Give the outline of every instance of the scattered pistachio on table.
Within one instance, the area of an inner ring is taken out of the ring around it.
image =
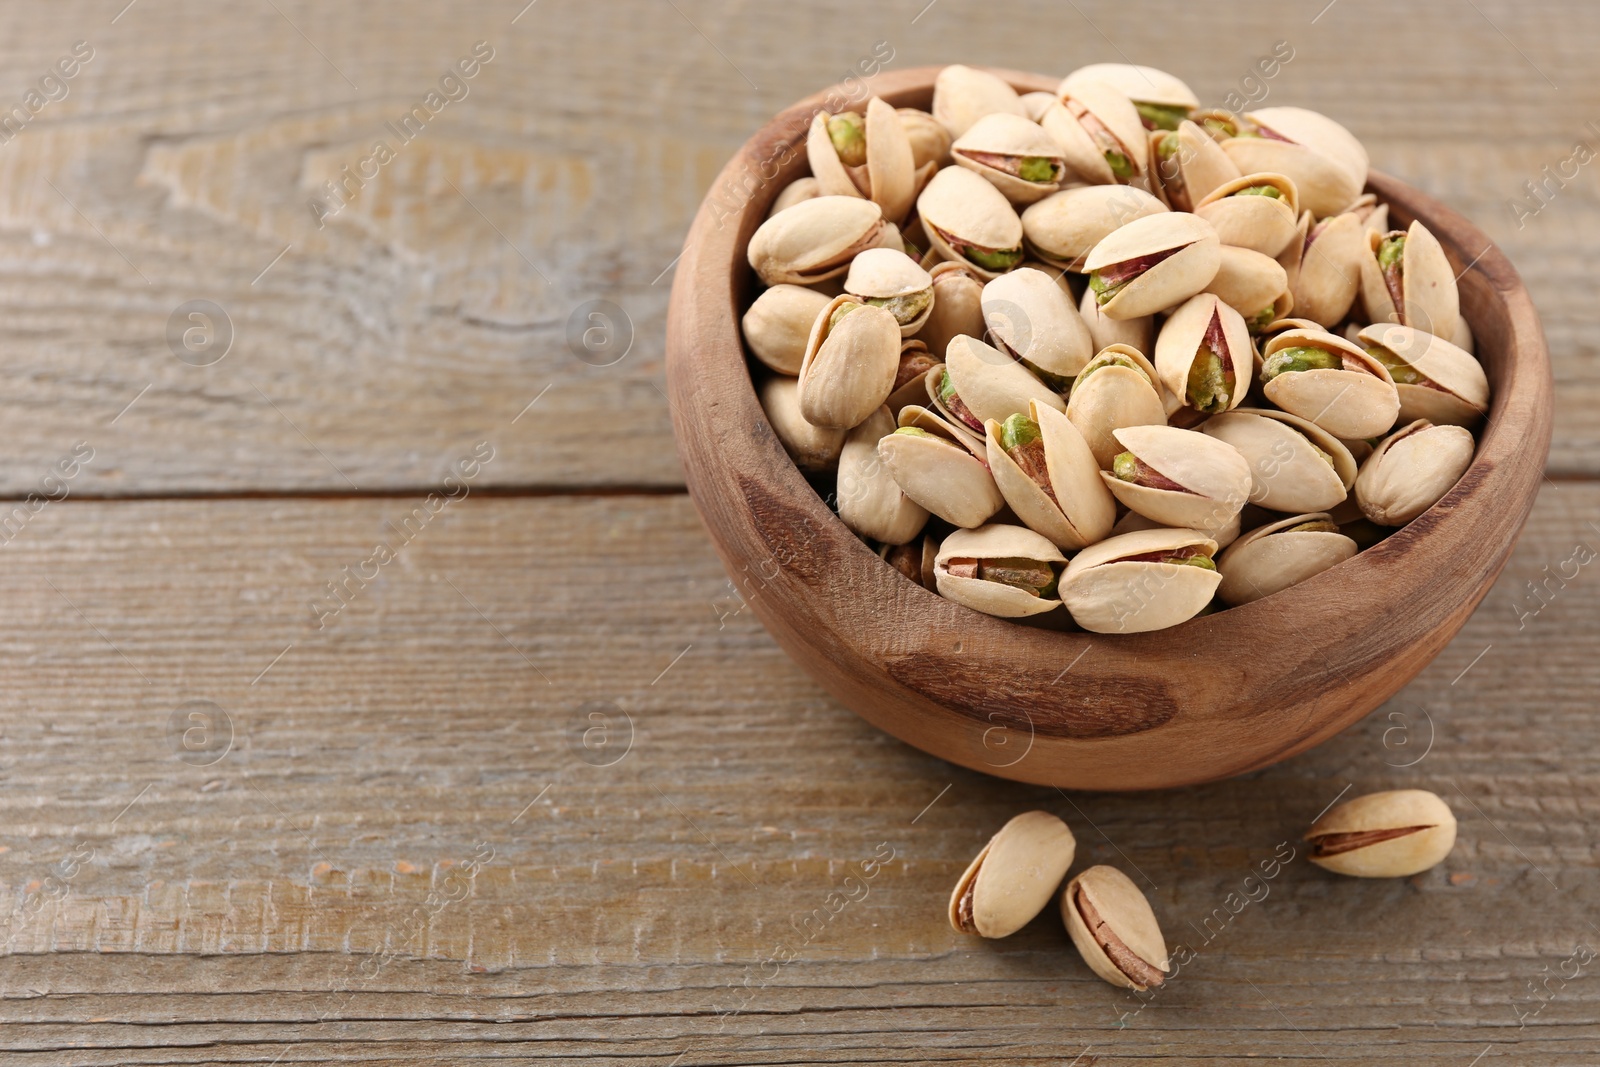
[[[1408,877],[1440,864],[1454,846],[1458,822],[1446,803],[1438,796],[1425,790],[1409,789],[1370,794],[1341,803],[1318,818],[1307,833],[1311,862],[1334,872],[1359,877]]]

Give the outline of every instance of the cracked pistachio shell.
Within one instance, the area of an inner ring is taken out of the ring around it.
[[[1058,92],[1065,92],[1087,83],[1100,83],[1111,87],[1136,102],[1191,110],[1200,107],[1200,102],[1190,87],[1174,75],[1153,67],[1124,63],[1095,63],[1078,68],[1065,77],[1058,88]]]
[[[811,331],[818,316],[831,302],[828,296],[804,287],[790,284],[780,284],[762,291],[741,320],[745,340],[758,359],[768,367],[782,374],[793,376],[799,373]]]
[[[967,528],[981,526],[1005,504],[987,467],[964,444],[930,433],[924,434],[892,433],[880,439],[877,446],[879,457],[905,495],[934,514],[956,526]],[[900,419],[905,424],[909,409],[903,409]]]
[[[1002,524],[994,524],[974,529],[957,530],[944,540],[935,559],[937,593],[958,604],[998,617],[1019,618],[1045,613],[1062,606],[1058,599],[1040,597],[1000,582],[949,574],[949,563],[955,559],[998,559],[1017,558],[1064,565],[1067,560],[1047,538],[1025,527]]]
[[[1056,379],[1074,378],[1093,355],[1093,340],[1071,298],[1051,275],[1032,268],[1018,268],[985,284],[980,301],[988,333],[999,350]]]
[[[955,64],[943,68],[936,77],[933,96],[932,115],[946,130],[952,138],[959,137],[981,118],[992,113],[1026,114],[1020,97],[1010,85],[996,75],[967,66]]]
[[[908,214],[914,195],[915,169],[911,145],[894,108],[877,96],[868,101],[864,119],[865,165],[851,167],[841,161],[828,131],[829,113],[820,111],[814,116],[807,138],[808,159],[823,194],[864,197],[877,203],[888,220],[899,222]]]
[[[848,429],[859,424],[884,403],[893,387],[899,365],[900,329],[892,314],[880,308],[864,305],[847,296],[836,297],[819,315],[813,327],[798,378],[800,409],[806,419],[816,425]],[[831,322],[836,313],[853,306],[834,326]]]
[[[1219,549],[1224,548],[1236,540],[1240,533],[1242,524],[1241,514],[1235,513],[1219,526],[1201,529],[1196,531],[1217,544]],[[1162,529],[1169,529],[1164,525],[1153,521],[1133,511],[1126,511],[1113,527],[1112,534],[1117,535],[1139,531]]]
[[[1300,225],[1306,231],[1294,268],[1288,270],[1296,315],[1312,320],[1325,327],[1332,327],[1348,314],[1360,288],[1361,260],[1368,252],[1364,230],[1355,215],[1341,214],[1312,225],[1306,215]]]
[[[1215,189],[1240,177],[1239,169],[1213,138],[1195,122],[1186,119],[1176,131],[1154,130],[1149,133],[1150,172],[1153,189],[1172,210],[1190,211]],[[1169,153],[1162,152],[1170,135],[1175,137],[1176,149]]]
[[[1216,563],[1223,576],[1217,595],[1229,605],[1237,606],[1255,601],[1312,577],[1355,555],[1358,549],[1354,540],[1339,532],[1298,530],[1292,528],[1308,523],[1332,521],[1327,513],[1308,513],[1293,516],[1254,530],[1242,536],[1224,551]]]
[[[963,262],[943,261],[932,267],[930,273],[934,297],[929,317],[918,332],[919,339],[923,340],[936,358],[942,359],[950,341],[960,335],[979,337],[985,332],[985,325],[981,305],[982,291],[986,281],[971,265]]]
[[[1137,349],[1127,345],[1113,344],[1103,349],[1094,357],[1075,381],[1067,404],[1066,415],[1086,441],[1099,469],[1110,469],[1115,456],[1124,450],[1112,433],[1119,428],[1140,425],[1165,425],[1168,416],[1155,369]]]
[[[1327,511],[1345,500],[1358,472],[1357,461],[1342,442],[1313,423],[1290,414],[1273,410],[1242,408],[1212,417],[1202,425],[1201,431],[1233,446],[1246,460],[1252,475],[1251,503],[1275,511],[1293,513]]]
[[[1437,238],[1419,222],[1413,222],[1405,234],[1405,242],[1401,257],[1401,307],[1396,307],[1377,257],[1381,245],[1387,237],[1400,235],[1367,231],[1367,252],[1359,260],[1361,268],[1361,294],[1369,322],[1403,324],[1449,340],[1455,336],[1460,320],[1459,294],[1454,270]]]
[[[1125,451],[1183,489],[1179,490],[1157,488],[1121,480],[1108,470],[1099,474],[1109,489],[1126,507],[1167,526],[1198,530],[1220,526],[1239,513],[1249,498],[1252,482],[1249,465],[1235,448],[1223,441],[1196,431],[1167,426],[1146,425],[1119,428],[1112,433]]]
[[[1033,254],[1054,266],[1067,270],[1081,272],[1088,255],[1098,244],[1120,228],[1137,219],[1166,212],[1166,208],[1158,199],[1142,189],[1121,185],[1091,185],[1062,190],[1026,208],[1021,217],[1026,244]]]
[[[807,176],[795,180],[781,190],[775,199],[768,215],[770,217],[804,200],[813,199],[823,194],[816,178]]]
[[[997,113],[983,117],[952,144],[951,155],[957,165],[970,169],[991,183],[1014,205],[1031,204],[1056,192],[1070,173],[1054,139],[1035,122],[1025,117],[1006,113]],[[984,157],[1000,157],[1008,159],[1040,158],[1050,160],[1052,176],[1048,181],[1030,181],[993,165]]]
[[[1354,214],[1361,220],[1367,232],[1382,234],[1389,232],[1388,217],[1388,206],[1379,202],[1374,193],[1365,193],[1340,212]]]
[[[1299,214],[1297,190],[1292,180],[1285,175],[1273,173],[1250,173],[1222,184],[1202,199],[1194,209],[1195,213],[1212,224],[1223,244],[1252,249],[1269,257],[1277,257],[1296,234]],[[1268,187],[1278,190],[1279,196],[1249,194],[1241,195],[1241,190]]]
[[[1220,250],[1221,255],[1218,272],[1204,292],[1216,294],[1225,303],[1247,319],[1252,319],[1264,310],[1273,309],[1275,319],[1292,308],[1293,298],[1289,291],[1287,272],[1277,260],[1253,250],[1224,244]]]
[[[860,535],[892,545],[906,544],[918,536],[927,522],[929,512],[904,494],[879,456],[878,443],[896,430],[896,422],[886,408],[879,408],[844,438],[840,456],[837,485],[838,515],[848,528]]]
[[[1035,91],[1021,94],[1020,99],[1023,105],[1025,115],[1037,124],[1051,105],[1057,102],[1054,92]]]
[[[1008,200],[990,183],[970,170],[954,166],[938,171],[916,201],[921,222],[932,247],[944,258],[967,265],[977,274],[988,281],[1005,271],[991,270],[971,261],[950,242],[987,251],[1021,251],[1023,233],[1021,221]]]
[[[1488,411],[1490,388],[1483,368],[1474,357],[1453,343],[1417,328],[1397,325],[1372,325],[1360,331],[1357,343],[1388,354],[1378,357],[1386,363],[1402,362],[1432,384],[1395,383],[1400,399],[1399,420],[1407,423],[1420,419],[1440,424],[1474,427]]]
[[[1116,518],[1116,502],[1098,476],[1100,470],[1087,443],[1065,414],[1030,401],[1028,416],[1039,426],[1050,492],[1033,480],[1001,446],[1001,423],[990,419],[986,425],[987,462],[1000,491],[1021,522],[1065,550],[1079,550],[1108,536]]]
[[[880,207],[871,201],[845,196],[820,196],[800,202],[766,220],[750,239],[747,256],[750,265],[767,286],[783,283],[809,284],[843,275],[856,253],[877,246],[886,239],[885,224]]]
[[[1301,347],[1323,349],[1366,370],[1314,369],[1279,374],[1262,386],[1265,397],[1279,408],[1308,420],[1341,439],[1363,439],[1381,435],[1394,425],[1399,411],[1399,396],[1389,372],[1379,360],[1345,339],[1328,333],[1304,330],[1290,330],[1275,335],[1262,350],[1264,363],[1284,348]]]
[[[838,461],[845,441],[845,431],[841,429],[815,426],[806,420],[800,412],[797,381],[791,377],[777,376],[768,379],[760,386],[759,399],[774,432],[787,452],[801,470],[817,472],[831,470]]]
[[[937,169],[949,162],[949,155],[952,139],[948,131],[930,113],[914,108],[899,108],[897,113],[911,146],[914,166],[919,171],[931,164]]]
[[[988,842],[963,873],[949,900],[949,920],[956,931],[992,938],[1010,936],[1037,916],[1054,896],[1075,855],[1075,837],[1065,823],[1053,814],[1032,810],[1012,818]]]
[[[1193,407],[1189,393],[1189,380],[1192,367],[1215,321],[1220,325],[1225,351],[1219,353],[1234,376],[1234,387],[1225,400],[1226,409],[1236,408],[1244,401],[1254,370],[1254,349],[1244,320],[1239,313],[1215,295],[1201,292],[1184,303],[1167,317],[1155,342],[1154,363],[1158,376],[1170,395],[1178,398],[1183,406]]]
[[[1423,790],[1407,789],[1365,795],[1336,806],[1317,819],[1305,837],[1311,845],[1309,861],[1336,873],[1359,877],[1406,877],[1420,873],[1442,862],[1452,852],[1458,825],[1448,805],[1438,795]]]
[[[1085,962],[1096,975],[1114,986],[1142,990],[1162,984],[1162,977],[1171,967],[1160,926],[1147,899],[1127,876],[1115,868],[1099,864],[1084,871],[1069,882],[1060,899],[1061,912],[1070,937]],[[1086,914],[1099,919],[1094,930],[1086,920]],[[1142,962],[1143,966],[1131,964],[1124,952]],[[1110,953],[1107,949],[1108,941],[1115,945]]]
[[[942,428],[948,428],[949,436],[966,446],[977,455],[982,456],[984,452],[982,423],[975,425],[957,414],[945,403],[941,396],[945,377],[948,372],[947,364],[939,364],[927,374],[925,381],[930,407],[920,409],[926,412],[928,418],[936,419]],[[909,423],[902,421],[902,425],[917,425],[925,429],[933,429],[920,423]],[[902,411],[903,420],[906,412],[917,406],[912,404]]]
[[[1209,603],[1222,577],[1218,572],[1194,566],[1128,558],[1194,547],[1209,555],[1216,551],[1216,542],[1200,531],[1183,528],[1158,528],[1115,535],[1076,554],[1062,576],[1059,587],[1062,600],[1076,624],[1089,631],[1100,633],[1136,633],[1161,629],[1184,622],[1199,613]]]
[[[1361,196],[1369,165],[1366,151],[1346,128],[1318,113],[1297,107],[1266,108],[1244,115],[1245,121],[1256,129],[1267,131],[1271,136],[1244,136],[1225,139],[1221,145],[1243,173],[1271,172],[1283,174],[1293,180],[1299,193],[1299,206],[1319,219],[1340,212]]]
[[[1061,144],[1063,156],[1069,165],[1083,180],[1092,184],[1128,183],[1143,180],[1148,170],[1149,139],[1137,109],[1129,97],[1103,82],[1086,81],[1068,88],[1065,83],[1056,91],[1060,106],[1048,109],[1040,122],[1043,128]],[[1091,122],[1104,127],[1128,161],[1132,175],[1118,177],[1105,157],[1106,151],[1075,112],[1075,108],[1083,108]]]
[[[1115,345],[1122,345],[1142,353],[1151,349],[1154,335],[1154,316],[1144,316],[1123,320],[1111,319],[1105,315],[1092,291],[1086,289],[1079,303],[1080,315],[1090,333],[1094,349],[1098,352]]]
[[[1065,403],[1061,396],[1010,356],[973,337],[961,336],[950,341],[945,354],[945,367],[958,396],[975,418],[983,422],[993,419],[1003,421],[1009,414],[1026,411],[1031,399],[1064,413]]]
[[[1159,253],[1173,252],[1126,283],[1100,308],[1113,319],[1135,318],[1171,308],[1202,291],[1211,282],[1220,266],[1220,244],[1211,225],[1196,215],[1176,212],[1166,212],[1134,220],[1118,229],[1097,244],[1085,260],[1086,271],[1093,272]]]
[[[876,300],[893,301],[904,298],[915,298],[919,294],[926,294],[926,302],[919,312],[902,322],[892,306],[885,308],[896,315],[902,337],[911,337],[926,323],[933,306],[932,277],[917,262],[903,252],[878,247],[861,252],[852,262],[844,283],[845,292],[864,303]]]
[[[1445,496],[1471,465],[1476,445],[1471,432],[1460,426],[1432,424],[1419,419],[1384,439],[1362,465],[1354,486],[1358,506],[1370,521],[1385,526],[1402,526],[1416,518]]]
[[[985,453],[985,447],[980,433],[974,431],[963,423],[955,422],[937,408],[930,408],[917,403],[911,403],[902,408],[897,416],[899,427],[921,429],[966,448],[975,456],[981,459]],[[943,375],[943,364],[933,369],[936,375]]]

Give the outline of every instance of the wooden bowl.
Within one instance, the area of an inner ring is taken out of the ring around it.
[[[1378,707],[1420,671],[1459,630],[1503,568],[1538,492],[1550,441],[1553,388],[1545,341],[1532,302],[1504,254],[1462,216],[1394,178],[1373,172],[1368,187],[1389,203],[1396,226],[1423,219],[1460,269],[1462,306],[1493,390],[1492,408],[1473,465],[1444,498],[1412,523],[1328,572],[1262,600],[1154,633],[1109,636],[1031,628],[966,609],[906,580],[842,524],[787,456],[757,402],[738,323],[758,284],[744,258],[747,242],[783,186],[806,173],[805,136],[812,115],[832,97],[831,110],[845,94],[837,88],[803,100],[767,124],[731,159],[700,209],[677,267],[668,320],[667,370],[676,436],[689,489],[722,560],[757,616],[790,655],[843,704],[901,740],[963,766],[1016,780],[1090,790],[1137,790],[1200,783],[1261,768],[1317,745]],[[935,67],[879,74],[871,88],[894,106],[930,107]],[[1055,89],[1055,79],[997,69],[1019,92]]]

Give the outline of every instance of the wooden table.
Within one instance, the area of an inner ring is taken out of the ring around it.
[[[1457,1065],[1596,1063],[1600,1053],[1599,659],[1600,398],[1596,171],[1574,144],[1600,145],[1600,6],[1482,0],[1395,6],[1361,0],[1276,5],[634,2],[330,3],[77,0],[0,11],[0,108],[24,108],[0,136],[0,304],[4,330],[0,663],[0,877],[7,913],[0,1040],[7,1064],[620,1062],[625,1064],[1301,1062]],[[1456,642],[1388,706],[1321,749],[1245,779],[1165,795],[1066,795],[958,771],[876,732],[828,699],[775,648],[717,565],[681,485],[662,388],[663,316],[674,255],[716,167],[767,115],[888,46],[891,67],[961,60],[1052,72],[1123,57],[1173,68],[1219,104],[1281,40],[1294,51],[1266,96],[1328,109],[1366,141],[1375,163],[1473,215],[1516,261],[1545,316],[1560,398],[1549,482],[1510,568]],[[1030,806],[1060,812],[1078,832],[1080,861],[1117,863],[1147,888],[1167,932],[1194,957],[1159,995],[1141,999],[1095,980],[1049,915],[1006,942],[976,943],[948,929],[945,897],[969,857],[1004,819]],[[1337,796],[1407,785],[1437,790],[1461,816],[1460,843],[1441,868],[1399,883],[1344,881],[1306,865],[1297,836]],[[1297,856],[1270,882],[1245,882],[1262,861],[1292,848]],[[872,861],[864,897],[844,881]]]

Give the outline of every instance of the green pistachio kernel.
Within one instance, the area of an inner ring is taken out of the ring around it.
[[[979,560],[977,570],[977,577],[982,580],[994,582],[1014,587],[1041,597],[1053,597],[1056,593],[1060,576],[1049,562],[1017,557],[1007,557]]]
[[[1180,106],[1166,105],[1144,102],[1135,102],[1135,106],[1145,125],[1152,129],[1176,130],[1181,123],[1188,117],[1188,109]]]
[[[1097,304],[1103,306],[1112,300],[1127,282],[1108,285],[1102,277],[1099,272],[1092,272],[1089,276],[1089,287],[1095,293]]]
[[[1425,383],[1427,379],[1392,351],[1379,347],[1368,347],[1367,352],[1386,367],[1395,383],[1413,385]]]
[[[1293,526],[1279,532],[1321,532],[1336,533],[1340,531],[1338,525],[1328,520],[1313,520]]]
[[[1247,320],[1247,326],[1250,332],[1259,332],[1266,329],[1276,318],[1276,311],[1275,306],[1268,306]]]
[[[1113,366],[1123,367],[1143,374],[1142,369],[1126,357],[1114,354],[1093,363],[1087,367],[1074,379],[1072,387],[1074,391],[1080,383],[1091,374],[1106,367]]]
[[[1007,271],[1022,259],[1023,251],[1020,247],[1015,249],[987,250],[970,247],[965,250],[966,257],[976,265],[990,271]]]
[[[1131,162],[1124,153],[1114,150],[1106,150],[1104,154],[1105,159],[1113,173],[1118,179],[1127,179],[1132,176],[1133,170]]]
[[[846,112],[831,117],[827,123],[827,132],[841,162],[847,166],[860,166],[866,163],[866,146],[864,124],[861,116],[854,112]]]
[[[1291,346],[1278,351],[1266,359],[1261,375],[1261,381],[1265,383],[1284,373],[1299,372],[1315,369],[1342,369],[1343,359],[1336,353],[1321,348],[1306,346]]]
[[[927,307],[932,298],[932,293],[929,289],[894,297],[878,298],[868,298],[865,303],[890,311],[900,325],[905,326],[916,320]]]
[[[1207,414],[1225,410],[1228,406],[1233,388],[1228,371],[1221,356],[1208,347],[1201,347],[1191,365],[1187,382],[1187,401],[1193,409]]]
[[[1173,557],[1165,561],[1172,564],[1196,567],[1205,570],[1214,571],[1218,570],[1214,561],[1210,556],[1200,555],[1183,556]]]
[[[909,427],[900,427],[893,431],[893,434],[915,437],[925,437],[930,438],[935,436],[922,428],[907,426]]]
[[[1283,194],[1277,187],[1269,185],[1254,185],[1237,190],[1233,195],[1239,196],[1252,195],[1262,196],[1275,199],[1281,199]]]
[[[1202,125],[1210,133],[1226,138],[1250,135],[1241,133],[1239,126],[1231,120],[1209,115],[1203,120]]]
[[[1038,423],[1022,413],[1013,413],[1007,417],[1000,427],[1000,441],[1002,448],[1008,452],[1040,439],[1041,433]]]
[[[1398,264],[1403,255],[1406,239],[1403,235],[1386,238],[1382,241],[1378,250],[1378,262],[1380,267],[1386,270]]]
[[[1022,157],[1019,165],[1018,176],[1024,181],[1044,183],[1055,179],[1056,166],[1053,160],[1043,157],[1030,157]]]
[[[1112,474],[1118,479],[1127,482],[1136,482],[1139,475],[1139,462],[1132,452],[1123,452],[1114,457]]]
[[[863,305],[859,303],[847,302],[839,306],[834,312],[829,321],[829,327],[830,331],[837,327],[842,318],[856,310],[860,309]]]
[[[957,396],[953,382],[947,370],[942,374],[939,389],[939,399],[948,405],[949,402]]]
[[[1157,154],[1160,159],[1167,160],[1177,155],[1182,147],[1180,135],[1174,132],[1166,134],[1157,145]]]

